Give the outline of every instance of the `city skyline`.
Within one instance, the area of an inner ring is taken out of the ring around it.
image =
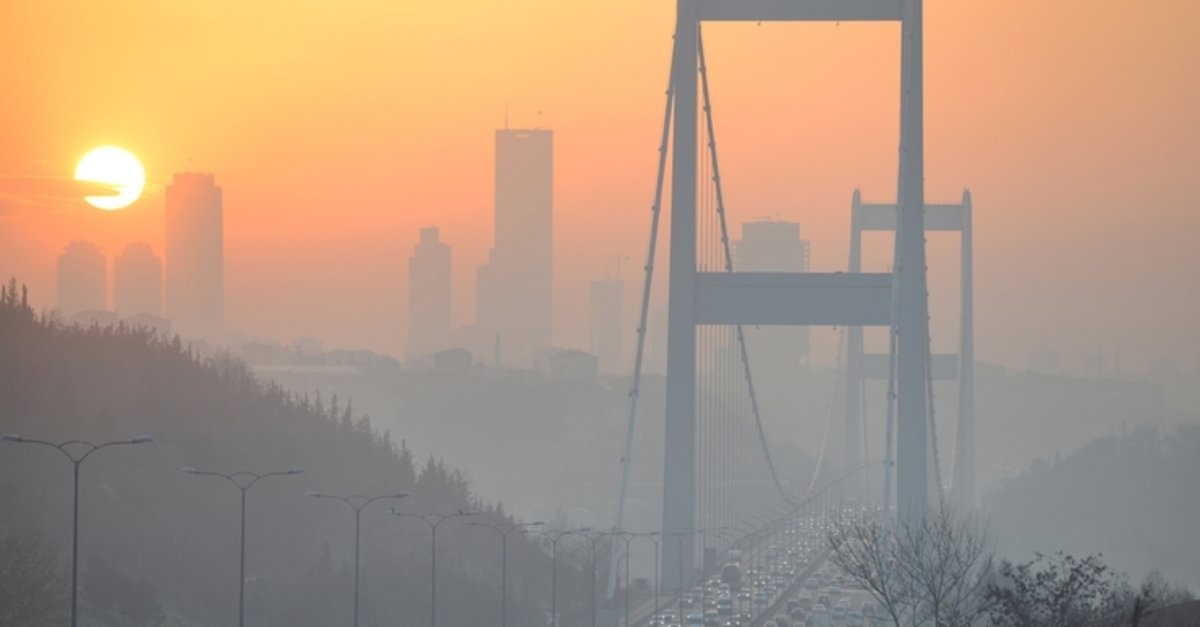
[[[473,349],[478,353],[495,344],[498,352],[506,357],[505,365],[530,367],[539,353],[555,346],[553,321],[554,299],[554,137],[552,129],[505,129],[495,130],[493,241],[486,263],[478,267],[475,329],[482,343]]]
[[[58,295],[57,308],[61,314],[68,317],[87,311],[103,311],[108,309],[108,281],[107,258],[94,243],[82,240],[73,240],[58,258]]]
[[[223,340],[225,331],[225,286],[223,196],[213,174],[189,172],[175,174],[172,183],[166,189],[164,221],[166,235],[164,285],[166,317],[172,321],[173,328],[185,337],[213,341]]]
[[[986,3],[939,0],[689,0],[594,3],[524,0],[419,4],[380,0],[292,3],[61,0],[7,5],[0,13],[0,54],[9,60],[0,127],[0,625],[155,625],[689,627],[1090,625],[1200,622],[1200,550],[1191,521],[1200,519],[1200,245],[1200,3]]]
[[[113,309],[118,315],[125,316],[147,314],[158,317],[163,317],[162,295],[163,291],[163,282],[162,259],[154,253],[151,246],[143,242],[133,242],[125,246],[120,255],[113,259]]]
[[[312,23],[284,15],[265,41],[280,52],[248,68],[228,70],[223,61],[258,46],[248,26],[213,19],[213,34],[234,43],[220,50],[180,29],[190,19],[211,19],[231,7],[218,1],[179,16],[181,9],[140,5],[62,10],[30,4],[11,15],[14,26],[54,18],[62,27],[36,43],[16,35],[2,44],[10,57],[31,59],[14,69],[13,88],[26,95],[20,115],[0,121],[11,145],[0,165],[4,174],[56,175],[96,143],[121,142],[143,157],[149,178],[144,198],[127,209],[107,213],[76,205],[48,211],[24,209],[6,197],[0,268],[30,284],[35,305],[53,307],[55,257],[70,238],[89,239],[110,252],[135,239],[164,252],[160,204],[171,173],[199,168],[216,172],[226,190],[227,315],[230,328],[287,338],[319,335],[331,346],[362,347],[400,356],[405,339],[404,251],[416,243],[418,226],[435,223],[456,246],[455,327],[472,323],[475,269],[486,260],[491,204],[491,129],[501,125],[506,100],[515,126],[552,125],[558,133],[555,334],[564,345],[587,346],[587,284],[599,276],[595,258],[641,254],[651,190],[655,104],[667,67],[658,61],[673,18],[667,5],[595,7],[585,27],[559,6],[530,23],[515,10],[475,7],[496,30],[459,23],[462,35],[482,44],[522,34],[522,47],[493,46],[501,56],[449,83],[414,66],[396,66],[410,46],[425,46],[449,62],[465,52],[421,37],[394,39],[397,15],[379,4],[351,17],[329,10]],[[1173,5],[1161,21],[1115,4],[1096,4],[1090,26],[1072,20],[1069,8],[928,6],[930,65],[928,72],[930,200],[951,199],[969,185],[977,195],[978,358],[1020,369],[1030,353],[1049,345],[1071,369],[1102,345],[1120,344],[1129,370],[1165,356],[1191,365],[1200,340],[1172,341],[1172,330],[1185,329],[1197,305],[1185,269],[1200,264],[1187,233],[1195,230],[1197,190],[1185,167],[1198,159],[1196,57],[1188,26],[1200,8]],[[751,25],[712,29],[713,88],[722,112],[717,124],[729,162],[754,166],[728,169],[730,215],[736,223],[769,213],[801,223],[816,246],[813,269],[844,267],[849,195],[857,185],[871,201],[893,201],[895,80],[894,35],[885,25],[840,24],[789,28]],[[350,44],[345,61],[370,70],[371,80],[321,67],[303,74],[287,52],[304,50],[316,21],[338,26],[323,45]],[[35,52],[47,46],[63,55],[92,56],[132,91],[127,96],[106,90],[82,109],[63,89],[97,80]],[[779,70],[789,89],[768,95],[760,75],[731,72],[765,53],[794,58],[838,56],[838,74],[804,64]],[[956,278],[937,261],[954,258],[953,243],[930,237],[932,314],[936,320],[954,320]],[[266,69],[278,76],[279,96],[251,89],[246,104],[196,97],[205,81],[221,77],[247,87]],[[129,47],[105,47],[89,25],[111,12],[123,16]],[[629,44],[604,54],[582,42],[627,21]],[[597,95],[583,86],[606,79],[609,66],[620,69],[628,98]],[[135,55],[133,49],[165,32],[180,34],[152,56]],[[279,104],[309,100],[311,85],[325,85],[307,117]],[[1106,33],[1125,22],[1130,51],[1113,50]],[[1112,290],[1127,291],[1155,307],[1109,302]],[[397,293],[369,299],[365,284],[397,284]],[[329,301],[372,302],[372,309],[336,312]],[[333,133],[320,129],[335,116],[358,121]],[[832,346],[813,338],[815,355],[831,363]],[[1161,156],[1152,169],[1139,164],[1141,150]],[[953,345],[954,329],[939,336],[935,325],[934,344]],[[406,99],[407,85],[425,90],[426,101]],[[867,267],[886,268],[888,252],[882,249]],[[1142,262],[1162,269],[1150,278],[1136,274]],[[166,89],[153,88],[142,76],[165,76]],[[789,120],[782,128],[765,128],[757,119]],[[448,9],[429,9],[429,18],[446,19]],[[1038,307],[1011,306],[1027,294]],[[263,119],[259,110],[285,111]]]
[[[420,228],[420,240],[409,259],[409,314],[408,337],[404,358],[411,361],[452,347],[452,246],[439,240],[439,228],[435,226]]]

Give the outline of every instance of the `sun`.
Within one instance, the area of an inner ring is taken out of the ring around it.
[[[103,146],[90,151],[79,161],[74,174],[75,180],[111,185],[114,190],[114,195],[88,196],[84,198],[92,206],[105,210],[117,210],[128,206],[139,198],[143,190],[145,182],[145,172],[137,157],[125,149],[113,146]]]

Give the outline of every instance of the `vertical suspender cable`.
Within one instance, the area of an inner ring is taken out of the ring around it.
[[[703,98],[703,109],[707,126],[708,146],[712,161],[712,180],[715,186],[717,210],[726,271],[733,272],[733,268],[723,198],[723,193],[716,148],[706,63],[703,43],[702,30],[697,34],[697,43]],[[742,325],[738,324],[735,329],[749,397],[749,401],[759,439],[760,445],[770,473],[770,477],[776,489],[785,502],[793,503],[794,499],[785,491],[771,456],[762,423],[751,373]]]

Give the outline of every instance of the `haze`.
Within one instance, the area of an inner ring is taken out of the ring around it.
[[[1200,625],[1200,3],[917,0],[9,2],[0,11],[0,626],[1065,627]],[[102,212],[84,200],[111,192],[140,169],[133,159],[104,178],[72,178],[88,151],[128,151],[146,170],[141,196],[122,209]]]
[[[161,188],[176,170],[214,170],[226,191],[227,320],[230,327],[284,341],[311,335],[331,345],[402,354],[406,323],[406,261],[420,226],[437,225],[454,248],[456,324],[474,319],[474,269],[484,261],[491,234],[491,130],[503,126],[506,106],[513,126],[545,125],[556,130],[556,345],[587,347],[587,280],[613,274],[619,256],[626,281],[636,280],[648,221],[658,119],[673,12],[670,3],[605,3],[581,6],[524,1],[421,5],[405,2],[311,3],[286,11],[234,3],[22,3],[5,8],[4,53],[10,94],[0,119],[6,146],[0,173],[53,175],[68,171],[84,150],[104,142],[125,144],[144,160],[151,184],[143,201],[121,213],[5,210],[0,262],[30,284],[36,303],[52,307],[53,260],[69,240],[84,236],[114,255],[126,241],[143,240],[162,250]],[[927,197],[953,200],[967,186],[977,198],[978,357],[1020,367],[1034,349],[1055,348],[1069,365],[1117,344],[1127,365],[1168,356],[1191,366],[1200,352],[1200,336],[1190,331],[1200,294],[1190,269],[1200,266],[1200,247],[1194,246],[1200,185],[1189,169],[1200,160],[1200,67],[1195,22],[1200,10],[1188,3],[1089,3],[1085,16],[1064,3],[931,3],[927,8]],[[844,268],[850,191],[857,185],[868,199],[894,198],[899,30],[891,24],[711,26],[710,59],[732,221],[768,215],[798,221],[813,244],[814,269]],[[930,259],[936,341],[953,339],[953,246],[932,237]],[[889,251],[876,245],[874,268],[886,267]]]

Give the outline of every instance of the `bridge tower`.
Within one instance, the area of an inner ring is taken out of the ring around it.
[[[973,337],[973,254],[972,199],[969,191],[963,191],[961,203],[925,204],[924,224],[926,232],[959,232],[961,240],[960,338],[958,354],[931,354],[930,359],[930,375],[934,381],[958,381],[958,408],[952,491],[952,500],[959,505],[970,506],[975,502],[974,424],[975,420]],[[861,401],[864,384],[872,380],[887,380],[890,375],[890,357],[886,354],[863,353],[863,327],[851,326],[846,329],[847,354],[845,371],[847,392],[844,418],[845,466],[856,467],[862,463],[861,431],[866,419]],[[852,195],[849,272],[860,272],[862,261],[862,234],[871,231],[895,232],[897,224],[895,204],[863,203],[859,189]]]
[[[664,543],[663,564],[680,563],[680,569],[663,569],[664,588],[682,591],[691,581],[695,554],[696,434],[696,326],[701,325],[756,324],[803,325],[889,325],[897,344],[898,400],[898,507],[902,519],[919,520],[927,506],[926,383],[928,340],[924,230],[923,61],[922,0],[678,0],[672,81],[674,93],[671,196],[670,257],[663,518],[662,532],[692,539],[689,543]],[[890,275],[857,273],[702,273],[696,271],[698,123],[698,30],[703,21],[889,21],[901,24],[901,112],[895,268]]]

